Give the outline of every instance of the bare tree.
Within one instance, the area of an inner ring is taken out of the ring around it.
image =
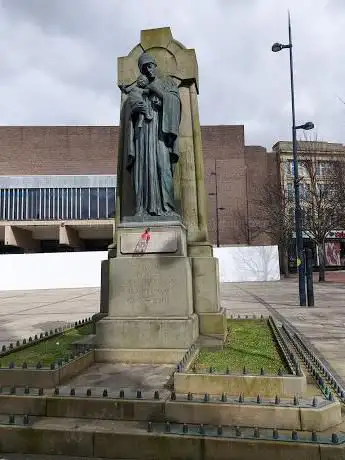
[[[299,163],[301,167],[300,174],[301,207],[303,216],[302,223],[303,231],[314,241],[317,247],[319,260],[319,281],[325,281],[325,240],[327,235],[330,231],[344,227],[345,217],[345,193],[344,189],[345,161],[345,156],[332,154],[331,145],[322,142],[306,140],[298,142]]]
[[[294,220],[292,211],[289,205],[291,198],[286,191],[281,186],[276,177],[275,179],[256,189],[255,198],[252,204],[252,208],[255,215],[249,212],[249,216],[241,210],[237,210],[236,219],[238,227],[242,229],[243,235],[248,233],[248,244],[263,235],[267,236],[269,241],[273,244],[277,244],[279,248],[282,272],[286,277],[289,276],[289,264],[288,253],[289,247],[292,241],[292,234],[294,226]]]

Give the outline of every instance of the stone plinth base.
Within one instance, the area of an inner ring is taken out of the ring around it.
[[[188,349],[104,349],[95,349],[95,362],[116,363],[147,364],[175,364],[180,361],[181,361]]]
[[[108,316],[113,317],[152,317],[156,318],[170,316],[182,317],[189,316],[193,313],[193,302],[191,264],[190,259],[186,257],[170,257],[162,254],[160,257],[150,257],[114,258],[109,260],[108,276],[109,282],[108,297],[109,301]]]
[[[107,317],[99,321],[96,325],[96,344],[97,349],[103,348],[122,349],[188,349],[195,341],[198,337],[199,329],[198,315],[191,315],[190,317],[180,318],[173,317],[157,318],[121,318]]]
[[[159,256],[165,254],[171,256],[187,256],[187,250],[186,227],[180,222],[167,222],[131,222],[122,223],[117,226],[116,239],[116,257],[133,257],[133,255],[141,255]]]

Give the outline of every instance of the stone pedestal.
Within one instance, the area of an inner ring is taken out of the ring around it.
[[[109,259],[102,282],[103,289],[107,292],[108,301],[106,310],[107,316],[99,321],[96,328],[97,344],[96,360],[103,361],[161,362],[176,362],[199,337],[199,317],[194,311],[192,277],[192,261],[187,256],[186,229],[181,223],[160,223],[121,224],[117,230],[116,257]],[[104,289],[104,282],[108,283],[108,288]]]

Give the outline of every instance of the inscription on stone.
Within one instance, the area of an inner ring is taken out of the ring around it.
[[[168,231],[163,232],[151,232],[150,239],[145,241],[145,246],[144,253],[173,253],[177,252],[178,248],[178,240],[177,235],[175,231]],[[120,237],[120,246],[122,254],[134,254],[137,252],[138,244],[142,239],[142,233],[133,233],[122,234]]]

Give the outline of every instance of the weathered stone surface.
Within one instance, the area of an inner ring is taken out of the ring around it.
[[[107,420],[113,420],[160,421],[164,421],[164,402],[160,401],[128,400],[121,400],[113,401],[106,399],[78,398],[55,397],[51,398],[47,398],[47,417],[59,417],[92,419]]]
[[[271,406],[257,406],[241,404],[217,404],[207,403],[209,404],[195,402],[191,404],[187,404],[178,402],[168,402],[166,404],[166,416],[168,420],[175,420],[181,423],[208,424],[212,425],[258,427],[285,429],[300,429],[299,412],[299,408],[291,408]]]
[[[198,336],[198,319],[197,315],[192,315],[188,318],[180,318],[176,317],[164,318],[113,318],[109,317],[101,320],[97,323],[97,347],[102,348],[125,349],[137,348],[148,349],[183,349],[187,348],[195,341]]]
[[[169,459],[180,460],[184,459],[193,460],[200,460],[202,457],[201,439],[193,437],[179,437],[161,434],[161,435],[146,433],[138,430],[133,438],[133,434],[117,432],[111,433],[106,433],[96,432],[94,440],[94,455],[107,458],[116,458],[121,459],[139,458],[147,460],[156,459],[168,460]]]
[[[225,341],[227,333],[227,320],[224,311],[220,311],[215,313],[199,313],[199,320],[200,334],[208,336],[210,335],[214,335],[222,337]]]
[[[190,260],[185,257],[174,257],[162,256],[158,258],[153,257],[115,258],[109,260],[109,275],[110,279],[109,296],[109,317],[160,317],[189,316],[193,311],[193,304]],[[123,348],[128,348],[124,344]]]
[[[139,364],[143,363],[148,364],[164,364],[169,363],[176,365],[184,356],[188,349],[138,349],[134,348],[130,349],[110,349],[104,348],[95,350],[95,359],[97,363],[126,363]]]
[[[274,397],[276,395],[283,397],[292,397],[295,395],[300,395],[304,393],[306,389],[306,376],[299,377],[291,376],[292,377],[267,376],[231,375],[203,374],[195,374],[177,373],[174,377],[175,390],[180,393],[206,393],[217,395],[224,393],[234,395],[242,393],[249,396],[254,397],[258,395]],[[284,384],[286,380],[289,380],[289,385]]]
[[[335,402],[325,408],[317,408],[305,409],[301,410],[301,429],[308,431],[321,431],[325,430],[330,427],[338,425],[342,421],[341,414],[341,407],[339,402]]]
[[[178,244],[177,235],[173,230],[169,232],[156,232],[147,242],[145,246],[145,254],[156,253],[176,253],[178,248]],[[120,239],[120,250],[122,254],[135,254],[137,248],[141,241],[143,241],[142,233],[136,233],[132,232],[134,233],[121,234]]]
[[[194,306],[194,310],[198,313],[213,313],[218,312],[220,308],[219,291],[219,274],[218,259],[211,257],[192,257],[193,294]]]
[[[227,460],[232,457],[233,459],[240,460],[258,459],[273,460],[320,460],[319,450],[319,446],[314,444],[297,444],[290,442],[279,442],[279,446],[276,442],[262,440],[258,441],[252,440],[245,440],[247,441],[233,439],[229,440],[224,439],[220,442],[214,438],[207,438],[204,442],[204,450],[203,454],[205,459],[220,460]],[[231,451],[231,457],[228,456]]]

